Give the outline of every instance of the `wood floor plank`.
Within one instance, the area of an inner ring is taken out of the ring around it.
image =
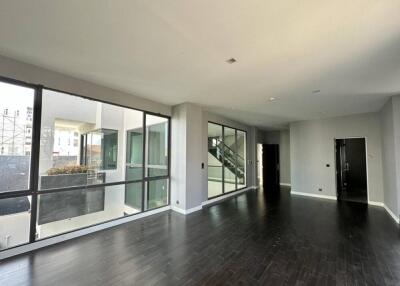
[[[15,257],[0,262],[0,285],[58,285],[212,285],[400,285],[400,249],[399,228],[382,208],[353,203],[290,196],[288,189],[283,188],[279,197],[267,197],[262,190],[253,191],[186,216],[172,212],[159,214]]]

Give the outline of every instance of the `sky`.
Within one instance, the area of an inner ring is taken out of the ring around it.
[[[34,89],[1,82],[0,83],[0,115],[7,107],[10,111],[13,110],[20,110],[21,112],[25,112],[27,107],[33,107]]]

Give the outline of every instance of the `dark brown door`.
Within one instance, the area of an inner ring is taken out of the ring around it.
[[[280,179],[279,170],[279,144],[263,144],[263,181],[264,191],[268,193],[277,193],[279,190],[279,183]]]
[[[351,138],[349,139],[336,139],[335,143],[336,147],[336,165],[337,187],[337,193],[338,199],[343,200],[353,201],[367,203],[367,181],[366,158],[366,146],[364,138]]]

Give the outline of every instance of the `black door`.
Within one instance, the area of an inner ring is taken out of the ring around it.
[[[366,157],[366,147],[364,138],[351,138],[347,139],[335,139],[336,151],[336,167],[337,193],[338,199],[343,200],[367,203],[367,180]]]
[[[268,193],[277,193],[279,190],[279,183],[280,179],[279,170],[279,144],[263,144],[262,158],[263,162],[263,181],[264,191]]]

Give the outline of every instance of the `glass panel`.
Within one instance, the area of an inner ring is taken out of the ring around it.
[[[233,191],[236,189],[236,142],[235,129],[230,128],[225,126],[224,131],[224,187],[224,191],[225,193]]]
[[[243,131],[237,130],[237,185],[238,183],[237,188],[244,188],[246,185],[246,133]]]
[[[43,97],[41,131],[41,143],[39,167],[39,186],[41,190],[45,189],[87,185],[103,183],[125,181],[126,178],[141,178],[140,173],[132,176],[126,168],[126,135],[129,130],[143,127],[143,112],[86,99],[55,91],[43,90]],[[144,151],[140,151],[137,156],[141,155]]]
[[[151,209],[156,208],[163,206],[168,205],[168,179],[163,179],[159,180],[147,181],[147,192],[148,196],[147,205],[147,209]]]
[[[33,89],[5,83],[0,82],[0,192],[16,191],[29,189],[29,181],[32,137],[33,105],[34,97],[34,91]]]
[[[43,238],[74,230],[139,212],[141,211],[141,207],[135,208],[138,203],[132,194],[132,190],[138,190],[139,186],[121,184],[119,185],[78,190],[61,191],[47,194],[42,194],[38,196],[38,206],[37,233],[39,238]],[[131,205],[125,203],[128,197]]]
[[[156,116],[150,115],[146,115],[146,151],[147,149],[146,156],[146,173],[147,177],[163,176],[168,175],[168,119],[163,117]]]
[[[144,128],[140,127],[135,129],[127,131],[127,143],[126,172],[126,180],[141,180],[143,175],[143,129]]]
[[[86,137],[87,142],[86,146],[87,150],[85,151],[86,155],[85,165],[92,169],[99,170],[103,169],[102,168],[102,160],[101,162],[102,156],[102,135],[101,131],[93,131],[85,135]]]
[[[24,196],[22,197],[8,198],[4,199],[0,199],[0,250],[8,248],[29,242],[29,236],[31,213],[30,215],[31,207],[31,197]]]
[[[222,182],[223,154],[222,131],[222,126],[212,123],[208,123],[208,198],[213,197],[219,195],[223,193],[222,186],[223,188]]]
[[[95,188],[74,190],[72,191],[61,191],[41,196],[39,202],[38,224],[40,225],[84,215],[102,211],[104,210],[105,196],[105,187],[97,187]]]
[[[100,129],[98,130],[92,131],[84,135],[85,144],[83,144],[83,148],[82,152],[80,156],[85,157],[84,160],[80,160],[85,165],[92,169],[103,170],[110,170],[117,169],[118,141],[118,131],[109,129]]]
[[[125,200],[125,204],[128,206],[133,208],[138,211],[142,209],[142,199],[143,185],[142,181],[137,183],[126,184]]]
[[[102,150],[103,160],[102,169],[105,170],[113,170],[117,169],[117,165],[118,145],[118,131],[114,130],[102,130],[103,134]]]

